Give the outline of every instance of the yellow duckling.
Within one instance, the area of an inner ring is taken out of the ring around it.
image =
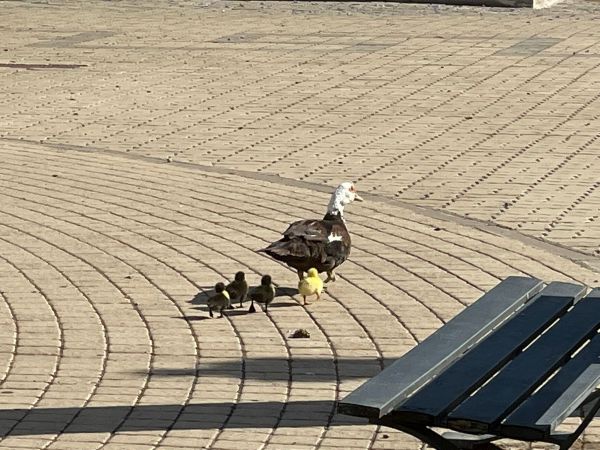
[[[220,318],[223,317],[223,310],[227,308],[230,304],[230,298],[229,294],[225,289],[224,283],[220,282],[215,285],[215,294],[207,299],[207,303],[209,310],[209,314],[212,319],[213,315],[213,308],[220,313]]]
[[[306,305],[306,296],[316,295],[318,300],[320,300],[320,296],[323,290],[323,281],[320,277],[316,268],[310,268],[306,277],[299,281],[298,285],[298,289],[303,298],[304,305]]]

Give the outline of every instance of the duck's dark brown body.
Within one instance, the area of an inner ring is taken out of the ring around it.
[[[331,272],[345,261],[350,254],[351,246],[351,241],[349,233],[343,220],[341,214],[326,214],[322,220],[303,220],[292,223],[283,234],[283,238],[271,244],[261,251],[266,253],[275,259],[281,261],[300,272],[306,272],[313,267],[319,272]]]

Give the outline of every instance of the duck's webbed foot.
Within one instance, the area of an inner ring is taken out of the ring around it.
[[[332,269],[331,271],[327,271],[327,275],[328,275],[326,280],[323,281],[326,283],[330,282],[335,282],[336,280],[336,276],[334,271]]]

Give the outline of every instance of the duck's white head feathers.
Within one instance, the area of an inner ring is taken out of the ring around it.
[[[333,193],[330,199],[327,210],[327,214],[340,214],[343,218],[344,207],[354,201],[363,201],[363,199],[359,196],[353,183],[348,181],[340,184]]]

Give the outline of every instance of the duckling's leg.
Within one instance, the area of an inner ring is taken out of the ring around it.
[[[318,301],[321,299],[320,294],[319,292],[316,292],[317,300]]]
[[[209,307],[209,314],[212,319],[214,317],[212,309],[212,307]]]
[[[304,271],[299,269],[298,268],[297,273],[300,281],[301,280],[304,278]]]
[[[334,270],[330,270],[332,271],[327,271],[327,275],[328,275],[326,280],[323,281],[326,283],[327,283],[330,281],[335,282],[336,280],[336,276]]]
[[[220,314],[219,318],[223,318],[223,313],[224,309],[227,309],[224,307],[219,309],[220,313]]]
[[[250,307],[248,311],[250,313],[255,313],[256,311],[254,304],[254,303],[253,299],[252,299]]]
[[[229,309],[234,309],[236,308],[232,305],[231,300],[230,298],[228,305],[227,304],[226,309],[231,310]]]
[[[240,308],[242,308],[243,307],[243,303],[246,299],[246,295],[241,295],[240,298]]]
[[[308,304],[306,302],[306,296],[305,295],[301,296],[303,297],[303,305],[304,305]]]

